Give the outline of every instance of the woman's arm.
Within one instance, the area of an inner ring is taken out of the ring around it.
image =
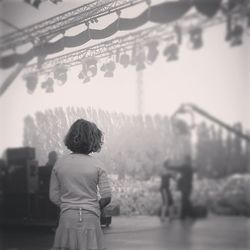
[[[103,169],[99,169],[98,184],[100,194],[101,198],[99,201],[100,208],[101,210],[108,205],[111,201],[111,189],[108,178],[106,173]]]

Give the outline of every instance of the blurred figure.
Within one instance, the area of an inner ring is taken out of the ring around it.
[[[179,172],[180,174],[177,185],[181,193],[181,219],[186,219],[187,217],[191,218],[192,216],[192,205],[190,200],[191,192],[192,194],[193,180],[193,169],[191,163],[191,158],[189,155],[185,156],[183,165],[179,166],[171,166],[171,170],[172,169]]]
[[[64,156],[58,159],[52,171],[50,185],[50,198],[53,203],[60,207],[61,212],[58,226],[56,230],[53,249],[57,250],[61,249],[74,250],[104,249],[103,237],[99,218],[103,208],[109,204],[111,200],[111,190],[103,163],[95,157],[89,154],[100,151],[103,141],[103,134],[94,123],[87,121],[83,119],[79,119],[71,126],[65,138],[64,142],[66,146],[72,153]],[[98,201],[98,189],[101,198]]]
[[[56,162],[58,157],[56,151],[53,151],[49,152],[48,156],[48,160],[45,166],[48,167],[50,167],[52,169],[54,166]]]
[[[161,183],[160,190],[162,198],[161,215],[161,221],[164,222],[166,218],[166,212],[168,212],[168,216],[169,220],[172,220],[174,215],[174,204],[172,194],[170,188],[170,179],[174,177],[173,173],[174,172],[169,169],[169,162],[166,160],[163,165],[163,171],[161,177]]]

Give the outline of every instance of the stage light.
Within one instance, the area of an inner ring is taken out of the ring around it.
[[[54,92],[54,88],[53,85],[54,87],[54,82],[53,78],[49,77],[48,79],[43,82],[42,81],[41,87],[46,90],[44,91],[47,93],[52,93]]]
[[[146,68],[145,63],[145,58],[146,60],[145,53],[146,52],[142,51],[136,56],[136,71],[140,71],[145,69]]]
[[[50,0],[52,3],[57,4],[58,2],[62,2],[64,0]]]
[[[27,4],[31,5],[36,8],[39,8],[39,6],[42,2],[42,0],[32,0],[34,1],[30,0],[24,0],[24,2],[29,3]]]
[[[168,45],[165,49],[163,53],[165,57],[166,55],[167,61],[173,61],[178,59],[178,52],[179,48],[177,44],[170,44],[172,45]]]
[[[66,66],[63,64],[59,64],[61,65],[56,65],[54,69],[54,79],[59,80],[59,82],[57,82],[59,86],[61,86],[65,84],[67,80],[67,70],[68,70]]]
[[[34,92],[38,83],[38,78],[36,73],[32,73],[28,74],[24,76],[24,80],[26,81],[26,85],[28,93],[31,94]]]
[[[67,80],[67,74],[65,71],[64,73],[60,73],[55,79],[60,80],[56,83],[60,86],[61,86],[65,84]]]
[[[82,69],[78,76],[79,79],[83,79],[83,83],[85,83],[89,82],[91,77],[94,77],[97,73],[97,59],[93,57],[89,57],[91,58],[86,58],[86,59],[82,61]]]
[[[157,58],[159,53],[157,49],[157,47],[159,43],[158,41],[154,40],[146,44],[146,45],[148,48],[147,60],[146,60],[148,64],[150,64],[154,63]]]
[[[97,59],[94,57],[89,57],[91,58],[86,58],[85,61],[87,67],[86,71],[87,69],[86,74],[90,77],[94,77],[97,73]]]
[[[196,28],[194,28],[189,31],[190,36],[191,48],[194,49],[198,49],[202,47],[203,46],[202,35],[202,29],[198,27]]]
[[[83,80],[83,83],[86,83],[90,81],[90,77],[87,75],[86,64],[84,64],[86,63],[82,64],[82,71],[78,74],[78,78]]]
[[[175,25],[174,30],[176,34],[177,42],[177,43],[179,46],[182,42],[182,34],[181,27],[179,25]]]
[[[116,67],[115,63],[113,61],[109,61],[106,65],[106,71],[104,75],[104,77],[113,77],[114,75],[114,71]]]
[[[243,27],[240,25],[236,25],[231,32],[230,39],[231,43],[230,43],[232,47],[242,45],[242,39],[243,31]]]
[[[130,62],[130,58],[128,54],[124,54],[120,56],[120,58],[119,63],[125,68],[127,68]]]

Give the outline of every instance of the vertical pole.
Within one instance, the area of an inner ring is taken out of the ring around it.
[[[137,91],[136,95],[137,101],[137,113],[138,115],[142,115],[143,113],[143,71],[141,70],[139,71],[137,71]]]

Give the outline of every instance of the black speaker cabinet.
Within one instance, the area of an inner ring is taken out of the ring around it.
[[[19,148],[10,148],[6,150],[6,157],[7,163],[8,165],[13,164],[21,163],[28,160],[34,160],[35,158],[35,148],[29,147],[21,147]]]
[[[3,192],[6,193],[10,194],[10,193],[14,194],[21,193],[34,193],[38,191],[39,184],[38,177],[38,162],[34,160],[27,160],[19,163],[11,164],[8,166],[6,175],[3,188]]]

